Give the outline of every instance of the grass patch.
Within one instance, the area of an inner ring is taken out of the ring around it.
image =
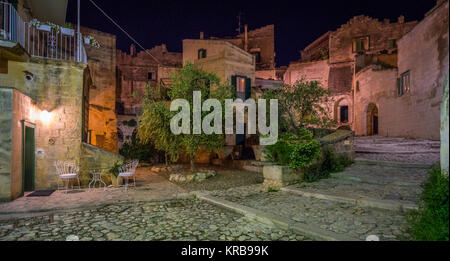
[[[440,166],[435,166],[431,169],[428,181],[422,185],[424,190],[421,196],[421,202],[418,210],[408,214],[408,231],[411,235],[413,240],[420,241],[449,241],[449,179],[448,175],[441,173]]]

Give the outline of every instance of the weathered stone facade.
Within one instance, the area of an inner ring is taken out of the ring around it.
[[[332,116],[339,126],[345,125],[355,131],[356,135],[372,135],[432,139],[439,139],[439,108],[442,97],[442,88],[446,71],[448,71],[448,1],[438,1],[436,7],[431,10],[421,22],[406,22],[404,17],[399,17],[398,22],[392,23],[388,20],[381,21],[365,16],[355,17],[335,31],[328,32],[304,49],[301,61],[291,63],[284,76],[284,83],[291,84],[303,78],[307,81],[318,81],[331,92],[331,100],[328,106]],[[399,94],[400,82],[406,73],[405,83],[406,93]]]
[[[85,36],[92,36],[99,42],[100,47],[96,48],[89,45],[85,45],[88,60],[88,64],[93,84],[89,92],[89,131],[90,133],[89,142],[94,145],[112,152],[118,153],[117,128],[117,119],[115,111],[116,87],[116,36],[99,31],[94,29],[82,27],[80,32]]]

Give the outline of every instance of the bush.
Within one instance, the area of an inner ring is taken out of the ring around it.
[[[421,202],[418,211],[412,211],[408,216],[408,230],[414,240],[421,241],[449,241],[449,179],[448,175],[441,173],[439,166],[434,166],[431,170],[428,180],[423,186],[423,192],[421,196]]]
[[[344,155],[336,155],[331,148],[326,147],[322,149],[321,159],[318,163],[314,164],[306,169],[304,174],[304,178],[305,182],[315,182],[321,179],[329,178],[330,174],[340,172],[344,170],[344,169],[352,164],[354,162]]]
[[[153,144],[149,143],[150,144],[145,144],[140,141],[137,137],[133,136],[131,138],[131,142],[124,143],[122,147],[119,152],[122,156],[124,156],[126,160],[132,160],[137,159],[141,161],[142,162],[150,162],[152,158],[155,154],[155,149]]]
[[[312,132],[303,129],[301,136],[298,136],[290,134],[286,134],[280,137],[280,138],[276,144],[270,146],[266,146],[265,149],[266,154],[269,161],[274,162],[278,164],[288,166],[292,169],[298,169],[307,167],[311,165],[320,155],[320,143],[312,138]]]

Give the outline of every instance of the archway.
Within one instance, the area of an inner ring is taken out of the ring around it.
[[[367,111],[367,121],[366,119],[367,125],[367,134],[368,136],[377,135],[379,134],[379,126],[378,109],[376,105],[372,103],[371,102],[368,106]]]

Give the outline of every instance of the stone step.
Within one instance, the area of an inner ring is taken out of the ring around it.
[[[403,201],[403,202],[391,200],[382,200],[366,197],[346,195],[345,196],[339,195],[334,195],[322,193],[317,193],[305,191],[297,188],[287,187],[283,187],[282,191],[291,193],[306,197],[319,199],[326,200],[343,203],[348,203],[363,207],[377,208],[379,209],[399,211],[408,210],[417,210],[418,206],[411,202]]]
[[[425,169],[429,169],[433,166],[429,164],[405,163],[401,162],[392,162],[382,161],[370,160],[361,158],[357,158],[353,161],[358,164],[365,165],[372,165],[385,166],[403,168],[412,168]]]
[[[226,200],[215,197],[202,192],[193,192],[199,199],[209,203],[243,215],[250,219],[266,224],[273,225],[283,229],[290,230],[297,234],[310,237],[315,240],[330,241],[360,241],[357,239],[340,234],[334,233],[334,232],[322,229],[313,224],[305,224],[292,220],[288,218],[269,213],[256,209]]]

